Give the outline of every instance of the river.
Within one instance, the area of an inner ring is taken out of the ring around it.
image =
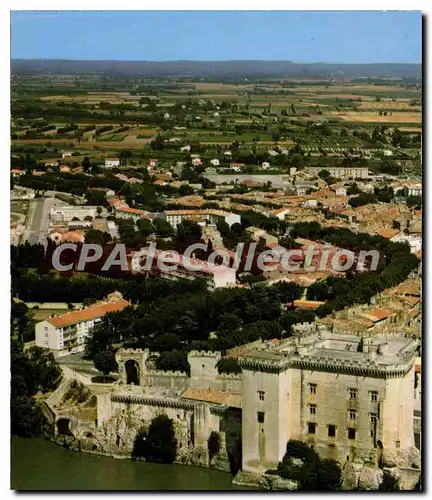
[[[223,491],[251,489],[232,486],[232,474],[193,466],[167,465],[122,460],[72,451],[39,438],[25,438],[11,437],[11,489],[18,490],[139,490],[190,490]]]

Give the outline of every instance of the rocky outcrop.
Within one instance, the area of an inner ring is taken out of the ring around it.
[[[283,491],[285,490],[290,491],[294,491],[298,489],[298,483],[289,479],[284,479],[278,475],[268,474],[263,474],[260,480],[259,485],[261,489],[272,491]]]
[[[421,452],[417,448],[413,447],[405,454],[405,458],[406,466],[409,467],[421,469]]]
[[[233,479],[232,484],[238,486],[245,486],[249,487],[258,488],[260,485],[261,473],[244,472],[240,470]]]
[[[359,474],[358,483],[358,490],[369,491],[378,490],[381,483],[382,482],[383,472],[382,470],[375,468],[367,467],[363,467]]]
[[[400,452],[391,451],[384,449],[382,455],[381,462],[381,466],[387,468],[400,467],[404,467],[421,468],[421,453],[416,447],[411,447],[410,449]]]
[[[341,478],[341,485],[340,489],[346,491],[357,490],[358,486],[358,478],[355,467],[352,462],[346,462],[342,469]]]

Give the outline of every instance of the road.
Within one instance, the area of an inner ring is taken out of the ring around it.
[[[49,217],[50,211],[53,206],[64,205],[68,205],[64,202],[54,198],[36,198],[30,203],[29,217],[29,221],[23,238],[31,244],[41,244],[46,245],[49,226]]]

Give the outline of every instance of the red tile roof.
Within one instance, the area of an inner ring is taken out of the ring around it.
[[[47,318],[46,321],[47,321],[57,328],[65,327],[71,325],[103,317],[110,312],[120,311],[129,306],[130,302],[124,299],[122,299],[116,302],[108,303],[96,304],[85,309],[72,312],[51,318]]]

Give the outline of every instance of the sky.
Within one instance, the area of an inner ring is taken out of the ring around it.
[[[285,60],[299,62],[359,63],[393,62],[398,63],[420,63],[422,58],[421,12],[397,11],[210,11],[16,11],[11,13],[11,58],[50,59],[156,61],[179,60]]]

